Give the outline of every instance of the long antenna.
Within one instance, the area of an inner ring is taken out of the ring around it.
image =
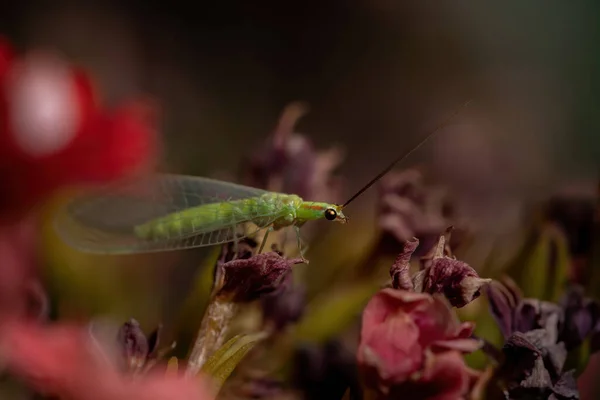
[[[461,110],[469,105],[473,100],[468,100],[458,109],[450,116],[422,139],[420,143],[419,143],[409,151],[403,155],[394,160],[390,165],[383,170],[342,205],[341,208],[345,207],[362,194],[385,175],[392,170],[395,165],[402,161],[409,156],[418,149],[424,144],[435,134],[449,123]]]

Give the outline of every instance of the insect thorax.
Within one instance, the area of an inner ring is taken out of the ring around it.
[[[262,207],[268,207],[272,209],[274,216],[278,216],[274,223],[275,227],[281,227],[293,225],[297,217],[297,212],[303,201],[299,196],[291,194],[271,193],[266,193],[260,197],[259,203],[262,203]]]

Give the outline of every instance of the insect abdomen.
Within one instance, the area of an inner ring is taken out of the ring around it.
[[[135,235],[143,239],[165,239],[191,235],[198,233],[212,231],[229,227],[245,222],[251,221],[259,224],[268,217],[275,216],[280,208],[272,197],[261,196],[254,198],[218,203],[211,203],[191,208],[165,216],[135,227]]]

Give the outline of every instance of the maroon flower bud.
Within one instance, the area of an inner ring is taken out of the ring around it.
[[[131,319],[122,325],[117,334],[117,343],[120,348],[127,370],[131,372],[136,372],[141,370],[148,365],[149,360],[154,359],[159,343],[159,336],[163,326],[159,325],[150,335],[146,335],[141,328],[139,323],[135,319]]]
[[[256,300],[262,295],[273,291],[291,271],[292,266],[303,262],[302,258],[287,259],[275,252],[269,252],[256,255],[247,259],[236,259],[217,266],[222,270],[223,278],[223,282],[217,294],[220,297],[231,297],[233,301],[240,302],[246,302]]]
[[[122,349],[124,358],[126,362],[127,369],[132,371],[141,369],[146,361],[149,351],[149,347],[147,339],[138,322],[134,319],[131,319],[122,326],[118,333],[118,341]]]
[[[491,279],[486,279],[480,278],[476,271],[466,263],[444,254],[446,250],[445,238],[442,234],[439,239],[438,243],[433,253],[432,259],[428,266],[413,277],[413,284],[416,291],[420,292],[424,292],[432,294],[437,293],[443,294],[448,300],[452,306],[459,308],[463,307],[480,296],[481,288],[491,282]]]
[[[431,266],[426,273],[423,283],[423,291],[431,294],[436,293],[444,294],[445,296],[454,307],[461,308],[480,296],[480,289],[492,280],[480,278],[473,268],[464,262],[446,257],[434,259]]]
[[[308,107],[302,103],[292,103],[286,107],[273,134],[257,153],[253,154],[244,167],[244,183],[251,186],[286,193],[294,193],[306,199],[319,199],[332,202],[339,201],[341,185],[339,180],[331,175],[341,162],[342,156],[339,149],[333,148],[325,152],[317,151],[310,140],[305,136],[294,131],[298,120],[308,112]]]
[[[579,399],[576,382],[573,376],[573,371],[564,371],[568,351],[577,346],[588,337],[593,337],[593,326],[598,313],[598,304],[584,297],[581,289],[577,287],[569,288],[560,304],[523,297],[517,286],[508,278],[504,278],[504,284],[494,280],[487,290],[491,310],[505,338],[506,342],[502,350],[504,361],[497,372],[506,384],[508,395],[513,399],[528,398]]]
[[[583,296],[585,295],[584,288],[580,286],[571,286],[566,292],[560,302],[565,311],[565,319],[562,331],[560,335],[560,340],[564,341],[568,350],[572,350],[585,341],[587,337],[600,335],[600,303],[596,300]],[[597,340],[592,340],[591,347],[592,352],[600,350],[598,346]]]

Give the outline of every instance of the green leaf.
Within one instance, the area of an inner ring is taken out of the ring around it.
[[[570,261],[567,240],[559,229],[552,225],[547,225],[540,228],[534,228],[517,255],[509,264],[506,273],[515,280],[523,292],[525,297],[535,298],[554,302],[558,301],[564,290],[567,279],[568,270]]]
[[[307,257],[311,262],[301,269],[295,269],[302,274],[298,277],[307,284],[307,297],[312,300],[328,290],[334,284],[339,284],[341,280],[353,281],[358,269],[364,266],[366,260],[376,244],[371,216],[353,215],[351,226],[347,225],[342,226],[326,224],[323,229],[317,232],[311,242]],[[331,251],[343,247],[345,251]],[[370,270],[374,267],[369,264]]]
[[[351,324],[362,311],[367,302],[373,295],[381,287],[380,280],[372,279],[342,287],[341,289],[330,291],[325,295],[315,298],[309,306],[306,315],[300,322],[296,328],[295,335],[297,340],[323,341],[337,334]]]
[[[222,346],[209,358],[201,369],[201,373],[208,374],[213,377],[217,386],[217,391],[221,387],[237,366],[246,355],[255,345],[268,336],[264,331],[252,334],[241,334],[233,337]]]
[[[587,289],[588,295],[598,299],[600,299],[599,295],[600,291],[600,220],[595,225],[593,233],[593,245],[591,253],[591,257],[590,262],[588,267],[589,271],[589,283]],[[598,214],[600,215],[600,204]]]
[[[474,334],[479,337],[483,338],[489,343],[500,349],[504,343],[504,339],[496,322],[489,309],[489,303],[486,297],[483,296],[461,309],[456,310],[458,315],[462,321],[471,321],[475,323],[475,329]],[[489,365],[490,360],[487,354],[480,350],[471,353],[464,356],[468,365],[473,369],[482,370]]]

